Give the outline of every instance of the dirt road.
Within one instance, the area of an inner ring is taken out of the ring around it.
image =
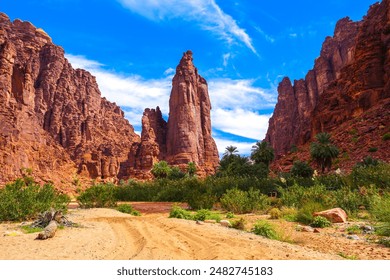
[[[17,224],[0,224],[0,259],[30,259],[102,259],[125,260],[129,259],[150,260],[167,260],[171,259],[180,260],[210,260],[217,259],[221,260],[236,259],[240,260],[269,259],[341,259],[338,255],[320,253],[304,247],[267,239],[248,233],[226,228],[216,224],[207,224],[199,225],[192,221],[169,219],[167,213],[149,213],[137,218],[111,209],[91,209],[85,210],[77,209],[72,211],[68,214],[69,219],[83,226],[79,228],[67,228],[57,231],[56,237],[44,241],[34,240],[37,234],[24,234],[17,231]]]

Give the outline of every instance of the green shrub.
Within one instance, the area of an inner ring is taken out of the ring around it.
[[[379,188],[386,189],[390,189],[390,164],[382,162],[379,162],[379,164],[374,166],[361,166],[355,167],[349,177],[351,178],[351,184],[353,188],[359,188],[363,186],[367,187],[368,186],[373,185]]]
[[[233,212],[238,214],[243,213],[247,213],[265,209],[269,206],[269,202],[268,197],[260,193],[260,191],[258,190],[251,189],[247,192],[235,188],[230,190],[229,190],[222,196],[221,201],[221,205],[225,210]]]
[[[300,209],[298,211],[296,218],[297,222],[299,222],[307,225],[313,222],[313,213],[316,212],[321,211],[325,208],[320,204],[315,202],[308,202]]]
[[[133,207],[129,204],[122,204],[116,207],[116,209],[120,212],[130,214],[134,216],[139,216],[141,215],[139,211],[133,209]]]
[[[297,215],[298,211],[295,207],[289,207],[283,206],[281,209],[282,217],[286,220],[291,222],[295,222],[296,220]]]
[[[378,243],[384,245],[386,247],[390,248],[390,238],[382,238],[380,239],[379,239]]]
[[[294,184],[293,186],[286,189],[279,189],[281,196],[282,205],[300,208],[304,205],[309,202],[313,202],[321,204],[325,207],[329,207],[335,205],[335,199],[331,192],[326,189],[323,185],[315,185],[307,188]]]
[[[95,208],[110,207],[115,207],[117,202],[116,195],[116,187],[112,184],[99,184],[91,187],[82,192],[78,198],[79,203],[82,208],[92,208],[97,207]]]
[[[235,217],[234,213],[230,212],[228,212],[227,214],[226,212],[226,217],[227,219],[231,219]]]
[[[352,234],[358,234],[362,232],[361,228],[357,225],[354,225],[350,226],[346,229],[347,233],[351,235]]]
[[[184,209],[177,205],[173,205],[173,206],[170,212],[169,217],[170,218],[175,218],[182,219],[193,220],[194,218],[191,212]]]
[[[217,200],[216,196],[212,193],[212,188],[205,183],[205,181],[192,177],[193,178],[188,178],[182,181],[185,186],[186,193],[184,201],[188,203],[192,210],[207,209],[211,209]]]
[[[309,178],[313,176],[314,171],[308,163],[304,162],[302,162],[298,160],[293,163],[293,166],[290,171],[293,176],[300,177],[304,177]]]
[[[390,140],[390,133],[386,133],[382,136],[382,140],[384,141],[386,141]]]
[[[245,230],[245,226],[246,222],[244,218],[241,218],[237,220],[234,220],[231,222],[232,228],[239,230]]]
[[[368,152],[373,153],[378,151],[378,148],[376,147],[370,147],[368,151]]]
[[[206,209],[200,209],[202,210],[198,210],[193,217],[194,220],[202,221],[207,220],[214,220],[218,222],[220,222],[221,218],[220,215],[216,214],[217,213],[212,213],[210,210]]]
[[[268,222],[263,220],[258,220],[254,225],[252,232],[258,235],[271,239],[277,239],[279,238],[277,233],[274,227]]]
[[[282,217],[282,213],[281,210],[280,210],[277,208],[272,208],[269,212],[270,218],[273,219],[280,219]]]
[[[34,218],[40,213],[50,210],[52,208],[56,210],[60,210],[66,212],[68,203],[70,202],[70,198],[66,195],[60,193],[54,189],[53,185],[49,184],[46,184],[42,186],[38,185],[31,177],[25,177],[22,179],[18,179],[12,183],[8,184],[4,188],[0,190],[0,221],[19,221]]]
[[[313,220],[311,224],[309,224],[313,227],[318,228],[323,228],[331,226],[332,223],[327,219],[325,217],[319,216],[315,216]]]
[[[381,199],[376,199],[371,208],[370,211],[373,217],[380,223],[376,226],[376,230],[379,235],[390,236],[390,194],[387,194],[380,198]]]

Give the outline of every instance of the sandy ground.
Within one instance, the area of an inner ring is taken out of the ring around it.
[[[291,223],[279,221],[277,225],[284,229],[288,242],[271,240],[249,233],[223,227],[217,224],[204,224],[200,225],[193,221],[174,219],[168,219],[169,204],[133,203],[134,207],[144,213],[139,217],[135,217],[110,209],[71,209],[68,214],[68,219],[81,225],[79,228],[69,228],[59,229],[55,237],[47,240],[34,240],[38,233],[26,234],[20,232],[19,224],[11,223],[0,224],[0,259],[7,260],[61,259],[116,260],[136,259],[141,260],[217,260],[290,259],[298,260],[303,259],[311,260],[320,259],[341,259],[340,252],[347,256],[353,256],[359,259],[390,259],[390,249],[361,240],[350,240],[328,231],[317,233],[302,233],[291,229],[295,226]],[[253,216],[247,216],[249,224],[259,217]]]

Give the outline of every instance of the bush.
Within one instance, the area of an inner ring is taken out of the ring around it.
[[[235,220],[231,222],[232,228],[239,230],[245,230],[245,226],[246,222],[243,218],[239,218],[241,219]]]
[[[346,230],[348,234],[358,234],[362,232],[361,228],[357,225],[351,225],[353,226],[349,226]]]
[[[332,223],[327,219],[324,217],[320,216],[316,216],[313,220],[311,224],[309,224],[313,227],[318,228],[323,228],[331,226]]]
[[[281,209],[282,217],[286,220],[291,222],[295,222],[298,211],[297,209],[293,207],[289,207],[283,206]]]
[[[265,208],[269,206],[269,202],[268,197],[262,194],[257,190],[251,189],[247,192],[235,188],[230,190],[229,190],[222,196],[221,200],[221,205],[225,210],[230,211],[237,214],[243,213],[247,213],[265,209]]]
[[[56,210],[60,210],[66,212],[68,203],[70,202],[70,198],[66,195],[60,193],[54,189],[53,185],[49,184],[46,184],[42,186],[38,185],[31,177],[25,177],[22,179],[18,179],[12,183],[6,185],[5,188],[0,190],[0,221],[18,221],[35,218],[40,213],[50,210],[52,208]]]
[[[119,205],[116,209],[120,212],[130,214],[134,216],[140,216],[140,212],[136,210],[134,210],[132,206],[129,204],[123,204]]]
[[[386,133],[382,136],[382,140],[384,141],[386,141],[390,140],[390,133]]]
[[[271,239],[277,239],[279,238],[277,233],[273,226],[268,222],[267,221],[259,220],[254,225],[252,232],[258,235]]]
[[[231,219],[235,217],[234,213],[230,212],[229,212],[227,213],[226,214],[226,218]]]
[[[173,205],[173,206],[170,212],[169,218],[175,218],[182,219],[193,220],[193,216],[191,212],[184,209],[177,205]]]
[[[379,188],[390,189],[390,164],[382,162],[379,162],[379,164],[374,166],[361,166],[355,167],[350,175],[352,183],[352,187],[357,189],[363,186],[367,186],[374,185]]]
[[[380,199],[375,200],[371,208],[371,213],[376,220],[381,223],[376,226],[377,233],[380,235],[390,236],[390,194],[386,194]]]
[[[308,202],[300,209],[298,211],[296,218],[297,222],[299,222],[307,225],[313,222],[313,213],[316,212],[321,211],[325,208],[320,204],[315,202]]]
[[[270,218],[273,219],[280,219],[282,216],[282,212],[277,208],[272,208],[269,212]]]
[[[202,221],[207,220],[214,220],[218,222],[220,222],[221,218],[218,214],[212,213],[210,210],[206,209],[202,209],[198,211],[197,211],[193,217],[194,220]]]
[[[78,198],[79,203],[82,208],[92,208],[115,207],[117,202],[116,195],[116,187],[112,184],[99,184],[91,187],[82,192]]]
[[[390,248],[390,238],[382,238],[380,239],[379,239],[378,243],[384,245],[386,247]]]
[[[313,176],[314,171],[308,163],[299,161],[295,161],[293,164],[293,166],[290,171],[293,176],[300,177],[309,178]]]
[[[196,178],[189,178],[182,181],[183,185],[184,183],[186,192],[185,196],[184,201],[187,202],[190,207],[195,210],[204,209],[211,209],[217,200],[216,196],[212,192],[212,188],[205,183],[205,181],[200,180]]]

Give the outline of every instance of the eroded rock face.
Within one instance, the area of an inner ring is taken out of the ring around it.
[[[179,165],[194,162],[200,171],[207,174],[213,173],[216,169],[219,163],[218,151],[215,143],[211,135],[211,122],[210,113],[211,107],[206,80],[198,74],[197,68],[195,68],[191,51],[187,51],[183,56],[179,64],[176,69],[176,73],[172,82],[172,89],[169,103],[170,111],[169,115],[166,145],[167,152],[165,157],[168,163]]]
[[[116,178],[120,168],[120,163],[126,160],[132,144],[140,141],[133,128],[124,118],[124,114],[118,106],[102,98],[95,79],[90,73],[80,69],[74,70],[65,58],[63,49],[53,44],[50,37],[42,30],[34,27],[31,23],[15,20],[12,24],[6,14],[0,14],[0,141],[0,184],[20,176],[20,168],[32,168],[35,177],[58,182],[63,179],[68,181],[78,173],[91,178]]]
[[[348,18],[344,18],[337,23],[333,37],[327,37],[323,44],[320,56],[315,61],[314,69],[309,71],[304,80],[294,81],[293,86],[287,77],[280,84],[278,89],[279,97],[273,116],[270,120],[265,140],[272,145],[278,158],[284,155],[295,145],[300,146],[312,140],[316,134],[323,131],[330,132],[335,131],[343,124],[360,116],[365,112],[379,104],[389,97],[390,55],[389,47],[390,41],[389,1],[385,0],[378,4],[372,5],[366,17],[361,22],[353,22]]]
[[[187,51],[183,56],[176,70],[176,74],[173,79],[170,100],[170,110],[168,122],[166,123],[159,108],[153,109],[146,109],[142,119],[142,130],[141,143],[138,145],[134,145],[129,156],[129,160],[124,167],[128,169],[126,173],[143,179],[147,179],[151,178],[150,170],[155,162],[162,160],[166,160],[169,164],[179,166],[184,170],[189,162],[193,162],[197,165],[198,174],[202,176],[214,173],[219,163],[219,158],[216,145],[211,135],[211,125],[210,114],[211,106],[208,93],[208,88],[205,79],[198,75],[197,70],[193,65],[192,51]]]

